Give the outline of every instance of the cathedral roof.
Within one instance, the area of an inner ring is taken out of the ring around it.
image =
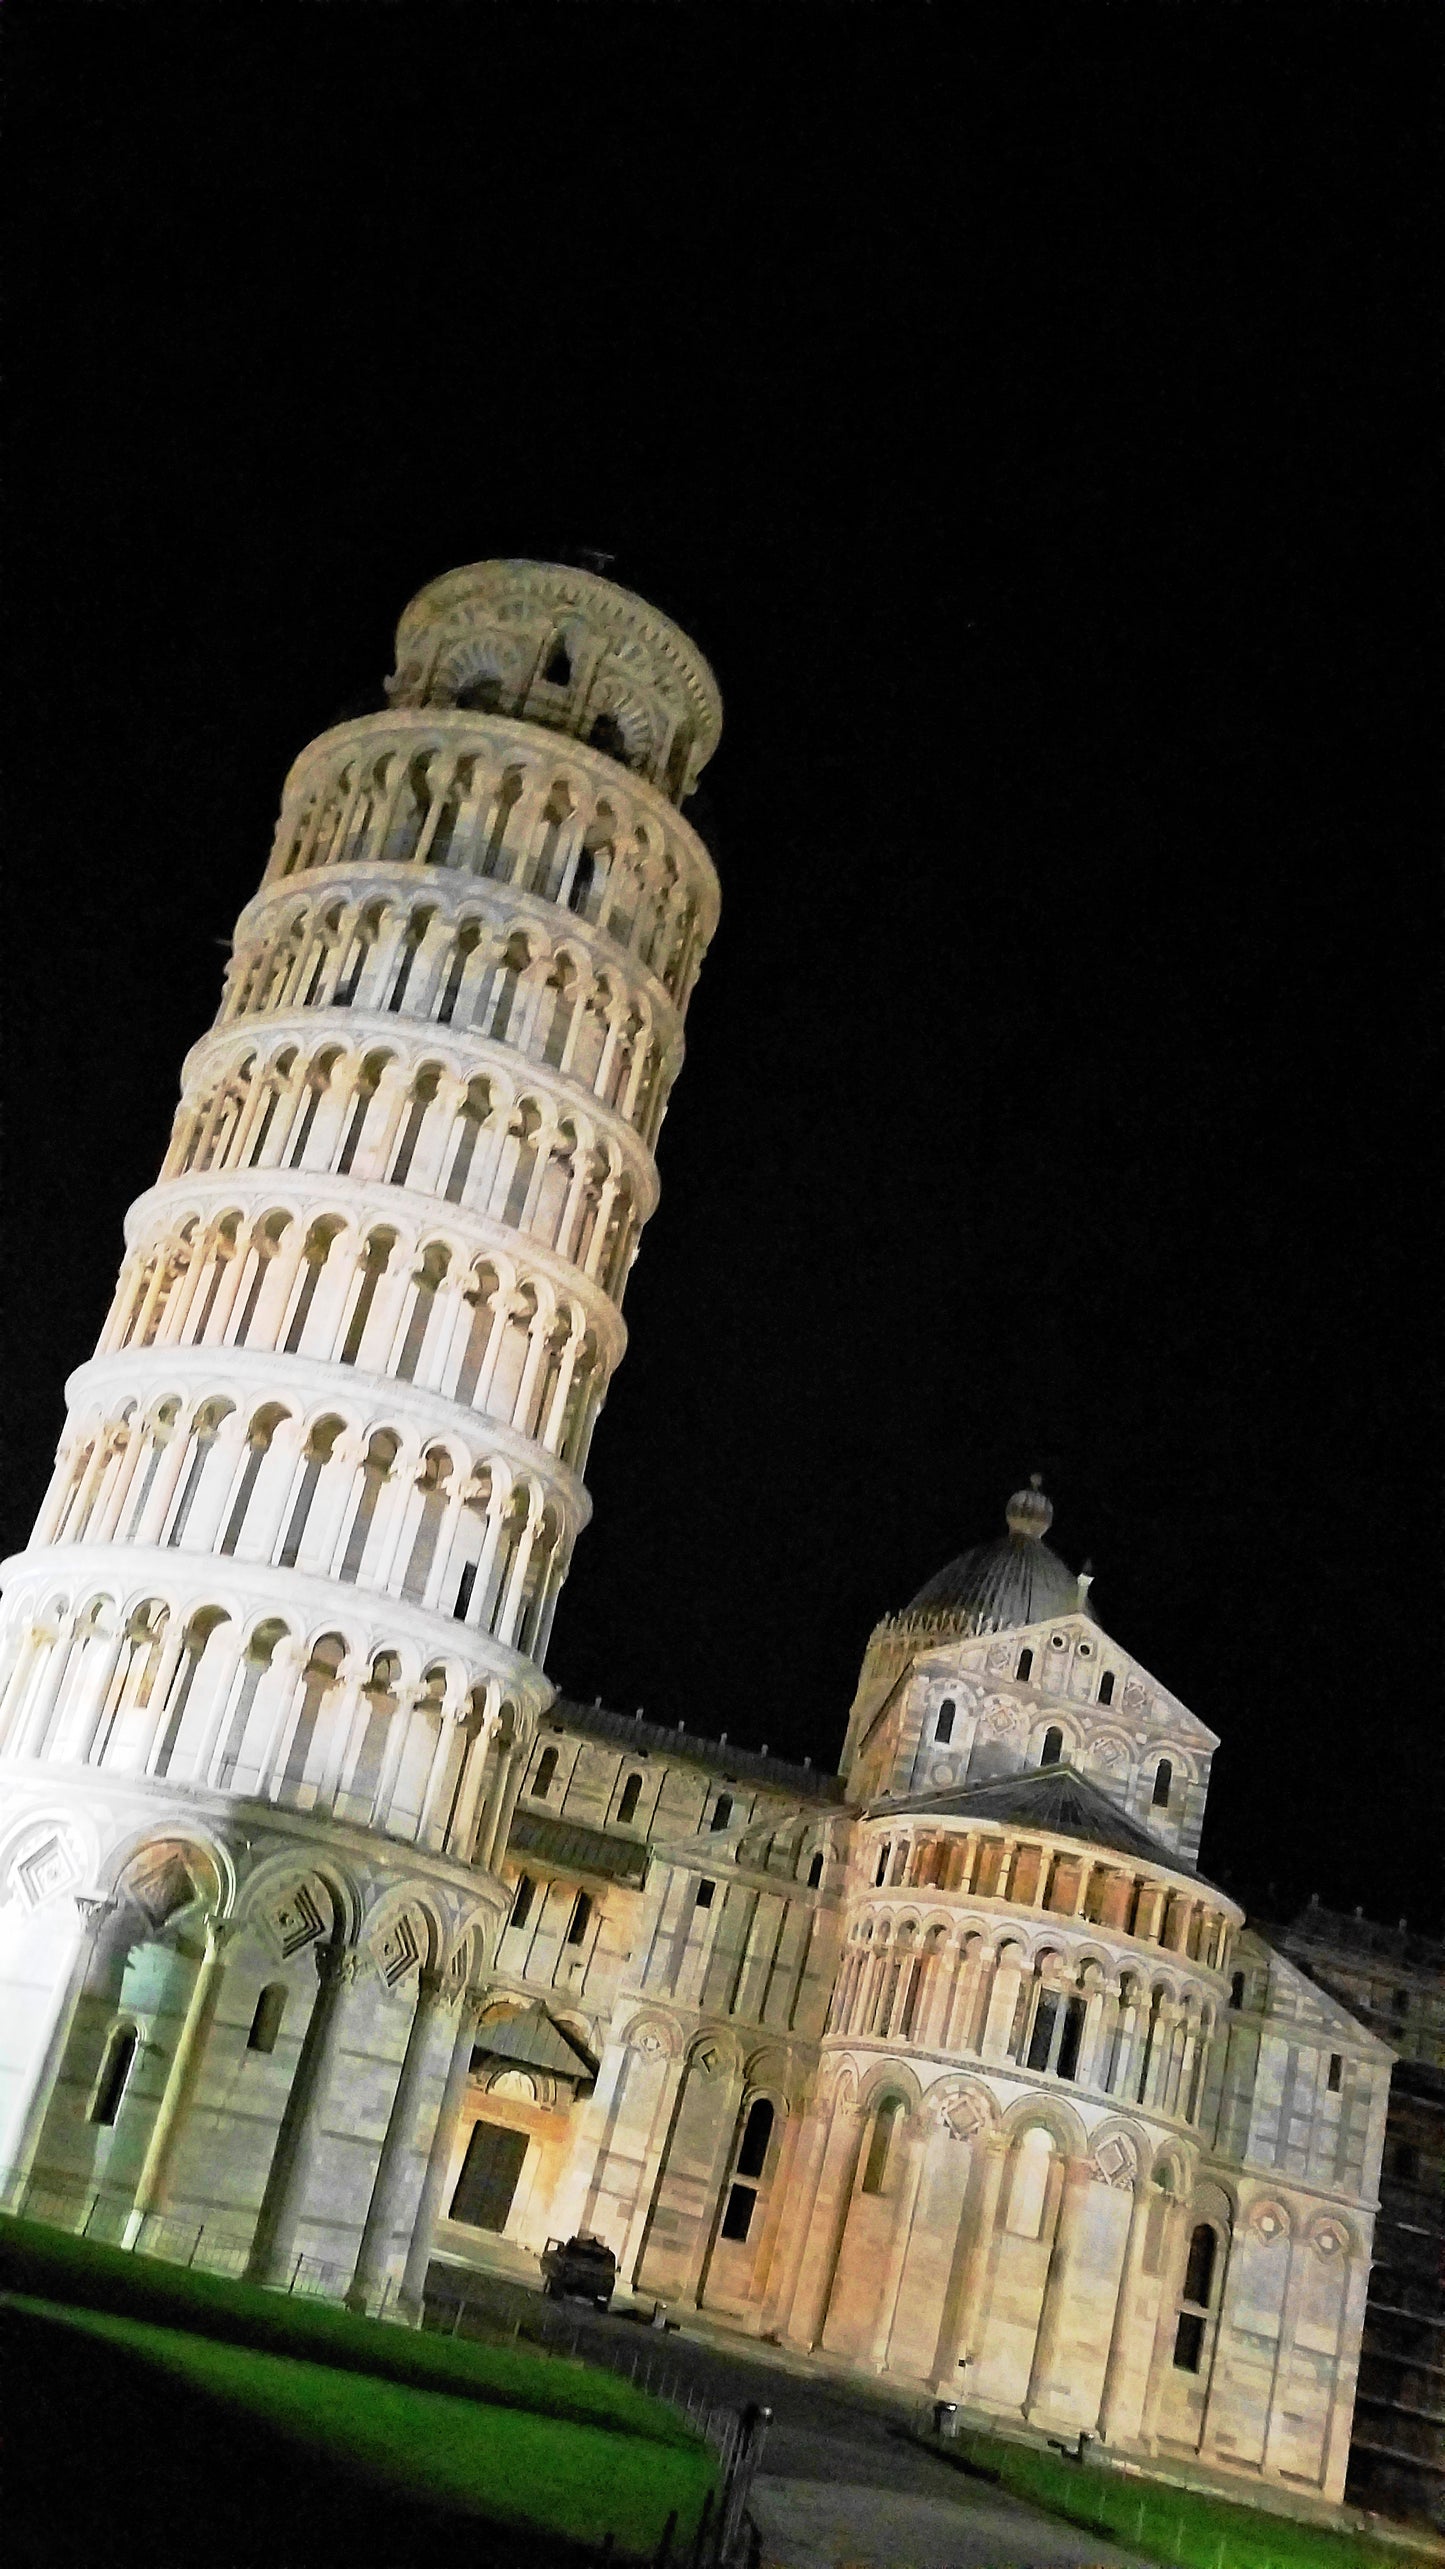
[[[1086,1612],[1088,1580],[1074,1574],[1043,1540],[1052,1522],[1053,1510],[1035,1475],[1029,1488],[1015,1493],[1007,1507],[1005,1534],[969,1548],[927,1582],[899,1617],[900,1623],[934,1626],[941,1632],[969,1634],[1010,1630],[1067,1614]]]
[[[870,1805],[870,1818],[908,1815],[973,1818],[1003,1826],[1024,1826],[1110,1849],[1198,1880],[1197,1871],[1182,1855],[1120,1809],[1110,1796],[1067,1765],[1057,1765]]]

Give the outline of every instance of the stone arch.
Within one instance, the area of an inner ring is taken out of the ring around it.
[[[447,1954],[448,1937],[445,1917],[428,1886],[412,1881],[385,1889],[365,1912],[358,1930],[358,1940],[369,1952],[387,1991],[399,1990],[416,1973],[438,1973]]]
[[[280,1946],[284,1959],[307,1944],[349,1946],[357,1943],[366,1911],[366,1896],[360,1881],[340,1859],[335,1849],[308,1843],[303,1847],[283,1848],[264,1858],[245,1882],[234,1910],[238,1925],[258,1931],[264,1940]],[[294,1927],[285,1934],[277,1931],[277,1918],[284,1905],[309,1887],[315,1925],[310,1924],[304,1902],[296,1910]],[[316,1901],[316,1886],[325,1894],[325,1906]]]
[[[672,2019],[652,2011],[644,2010],[627,2021],[618,2038],[624,2046],[669,2059],[679,2059],[682,2054],[682,2036],[680,2028]]]
[[[190,1821],[179,1827],[150,1820],[129,1830],[108,1849],[98,1875],[103,1888],[113,1898],[134,1908],[153,1936],[199,1905],[219,1919],[233,1914],[238,1881],[232,1857],[215,1835]]]
[[[1036,2091],[1019,2098],[1001,2112],[999,2127],[1011,2147],[1026,2129],[1039,2126],[1047,2130],[1060,2154],[1065,2158],[1087,2155],[1087,2135],[1082,2118],[1065,2100],[1048,2093]]]

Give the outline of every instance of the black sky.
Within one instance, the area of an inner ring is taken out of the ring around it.
[[[471,558],[600,548],[709,652],[726,700],[725,741],[693,810],[718,859],[725,903],[661,1148],[663,1199],[628,1292],[632,1344],[592,1451],[595,1510],[558,1617],[551,1668],[567,1689],[820,1761],[835,1754],[866,1634],[1042,1470],[1066,1559],[1093,1557],[1100,1619],[1222,1735],[1204,1861],[1251,1896],[1438,1915],[1436,1381],[1426,1282],[1432,1151],[1428,712],[1439,669],[1429,186],[1438,17],[1417,6],[612,7],[74,7],[19,0],[4,36],[10,166],[10,1381],[6,1546],[24,1542],[61,1420],[63,1375],[88,1353],[109,1301],[124,1211],[164,1148],[182,1053],[212,1018],[230,925],[261,872],[284,768],[318,728],[379,704],[396,613],[425,578]]]

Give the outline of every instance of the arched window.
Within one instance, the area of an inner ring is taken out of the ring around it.
[[[284,1983],[273,1983],[263,1987],[258,1997],[247,2038],[247,2050],[268,2055],[274,2051],[286,2008],[288,1993]]]
[[[558,1763],[558,1750],[550,1747],[543,1752],[536,1769],[531,1788],[534,1797],[545,1797],[549,1791],[555,1776]]]
[[[1236,1971],[1231,1978],[1229,2005],[1231,2009],[1237,2011],[1242,2009],[1245,2003],[1246,1977],[1243,1971]]]
[[[1202,2222],[1192,2230],[1172,2360],[1176,2369],[1197,2374],[1201,2367],[1216,2270],[1218,2239],[1212,2225]]]
[[[1115,1689],[1115,1672],[1106,1669],[1101,1676],[1098,1691],[1098,1701],[1102,1707],[1112,1703]]]
[[[115,2028],[109,2038],[90,2113],[91,2123],[109,2127],[115,2124],[138,2048],[138,2034],[134,2025]]]
[[[565,637],[558,635],[553,642],[543,672],[544,683],[563,687],[570,686],[573,674],[571,658]]]
[[[638,1772],[629,1776],[624,1784],[616,1815],[619,1825],[628,1825],[634,1818],[641,1792],[643,1779]]]
[[[592,1901],[585,1892],[579,1892],[576,1897],[567,1931],[566,1941],[569,1946],[580,1946],[583,1942],[592,1912]]]
[[[1042,2126],[1031,2126],[1021,2135],[1014,2158],[1005,2224],[1007,2231],[1016,2236],[1037,2240],[1042,2234],[1055,2144],[1050,2133]]]
[[[716,1832],[726,1828],[732,1819],[733,1803],[732,1797],[726,1793],[720,1793],[715,1801],[709,1825],[711,1831]]]
[[[1016,1680],[1025,1681],[1031,1678],[1033,1665],[1033,1650],[1026,1647],[1020,1651],[1016,1667]]]
[[[820,1850],[814,1854],[810,1862],[807,1877],[808,1887],[816,1889],[821,1885],[824,1868],[824,1857]]]
[[[535,1884],[532,1878],[523,1873],[518,1878],[508,1924],[517,1929],[526,1925],[532,1908],[535,1894]]]
[[[881,2101],[874,2114],[863,2175],[861,2191],[867,2194],[881,2194],[885,2188],[895,2128],[905,2110],[903,2099],[889,2096]]]
[[[1050,1727],[1045,1734],[1040,1757],[1040,1767],[1047,1767],[1062,1762],[1064,1747],[1064,1736],[1061,1728],[1056,1725]]]
[[[939,1743],[946,1743],[952,1740],[956,1707],[953,1699],[946,1699],[939,1708],[935,1724],[935,1740]]]
[[[1155,1771],[1151,1797],[1151,1808],[1168,1807],[1172,1786],[1172,1763],[1166,1758],[1161,1758]]]

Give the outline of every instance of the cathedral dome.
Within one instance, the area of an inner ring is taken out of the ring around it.
[[[1009,1630],[1070,1613],[1087,1612],[1088,1580],[1074,1574],[1043,1540],[1052,1523],[1053,1510],[1035,1475],[1029,1487],[1013,1494],[1006,1511],[1007,1531],[1000,1537],[970,1547],[927,1582],[904,1610],[900,1620],[971,1633]]]

